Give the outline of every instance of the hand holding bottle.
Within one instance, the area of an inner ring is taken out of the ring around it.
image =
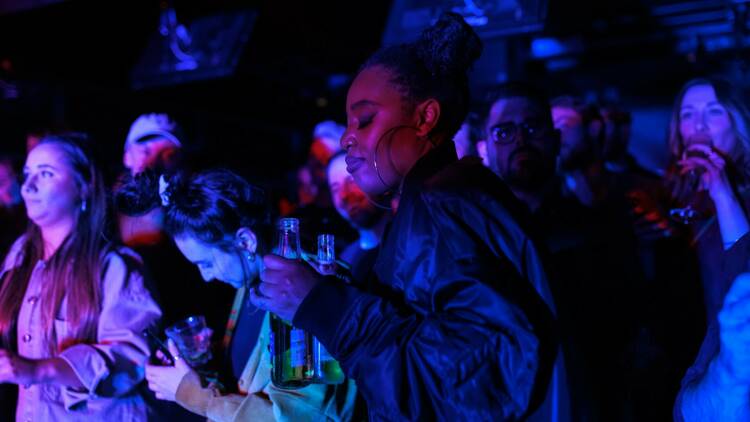
[[[733,196],[731,185],[727,176],[725,159],[719,152],[715,151],[708,145],[697,143],[688,146],[682,160],[678,161],[681,167],[681,174],[685,175],[691,172],[696,172],[700,177],[701,187],[709,192],[710,196],[715,200],[717,197],[730,195]]]
[[[266,255],[263,259],[265,267],[260,276],[261,281],[256,289],[251,291],[251,300],[255,306],[276,314],[285,320],[292,321],[297,309],[307,295],[321,280],[322,276],[303,261],[287,259],[274,255]]]

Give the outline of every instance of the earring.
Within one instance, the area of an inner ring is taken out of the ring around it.
[[[81,204],[81,212],[86,212],[87,207],[87,203],[84,199]]]
[[[254,263],[256,257],[255,254],[247,252],[246,258],[249,262]]]

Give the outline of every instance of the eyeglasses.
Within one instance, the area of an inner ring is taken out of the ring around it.
[[[540,121],[527,121],[520,124],[516,124],[512,122],[508,122],[493,126],[490,130],[490,137],[494,142],[502,144],[509,144],[513,142],[516,137],[521,133],[529,140],[538,140],[546,133],[549,128],[546,124]]]

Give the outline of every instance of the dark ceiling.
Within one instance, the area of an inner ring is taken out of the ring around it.
[[[157,31],[162,4],[155,1],[103,1],[70,0],[0,16],[0,79],[14,84],[17,96],[3,106],[5,148],[20,151],[24,133],[32,129],[52,127],[88,131],[106,143],[109,155],[119,157],[128,125],[139,113],[158,110],[174,113],[192,136],[192,148],[206,165],[244,166],[246,172],[262,178],[274,178],[302,160],[314,123],[325,118],[343,119],[343,98],[347,80],[369,54],[379,47],[390,3],[383,1],[369,2],[365,13],[360,3],[338,0],[321,2],[229,1],[171,1],[180,22],[186,25],[201,17],[244,9],[257,10],[258,16],[233,76],[183,84],[138,90],[131,89],[131,73],[151,38]],[[279,157],[280,167],[268,169],[268,154]],[[329,85],[330,75],[340,75],[338,85]]]
[[[172,1],[0,0],[0,85],[11,97],[0,107],[4,149],[21,151],[23,135],[31,129],[54,127],[88,131],[101,140],[113,162],[118,162],[129,123],[141,112],[161,110],[175,114],[191,135],[190,146],[206,164],[243,167],[246,173],[266,179],[279,178],[303,160],[314,123],[328,117],[343,121],[343,101],[348,80],[368,55],[380,46],[385,32],[404,16],[389,20],[391,10],[418,10],[413,16],[432,16],[448,5],[467,4],[457,0],[393,0],[361,2],[340,0],[320,1]],[[564,0],[474,1],[475,6],[517,4],[520,8],[546,6],[547,16],[542,30],[485,40],[486,48],[475,75],[477,93],[501,78],[527,78],[544,85],[551,93],[615,92],[622,101],[667,103],[680,84],[695,74],[714,72],[732,73],[739,80],[749,80],[748,61],[747,1],[704,0],[700,1]],[[161,10],[173,6],[179,21],[187,26],[206,16],[246,9],[257,11],[257,19],[232,76],[144,89],[133,89],[130,75],[159,26]],[[566,48],[548,57],[533,57],[532,40],[543,36],[560,41]]]

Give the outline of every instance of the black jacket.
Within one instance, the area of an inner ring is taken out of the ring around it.
[[[539,260],[525,233],[516,222],[519,203],[497,177],[475,160],[457,161],[452,142],[434,149],[420,160],[405,178],[398,211],[382,245],[375,268],[377,278],[394,292],[386,297],[364,292],[352,286],[331,282],[320,283],[306,297],[294,318],[294,324],[316,335],[355,381],[366,400],[372,420],[515,420],[527,415],[544,399],[556,349],[552,334],[552,314],[527,278],[543,274]]]

